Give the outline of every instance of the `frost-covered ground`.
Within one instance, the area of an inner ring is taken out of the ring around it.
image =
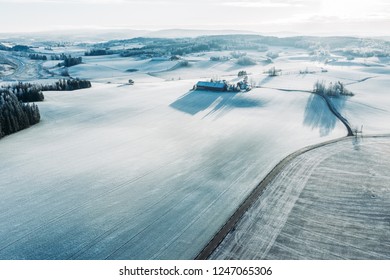
[[[105,259],[194,258],[250,191],[281,158],[301,147],[328,139],[345,135],[345,129],[337,121],[306,126],[305,119],[317,109],[323,110],[321,104],[307,111],[308,93],[287,94],[275,91],[258,89],[251,92],[238,94],[207,92],[188,92],[193,82],[177,81],[125,86],[93,84],[93,88],[76,92],[46,93],[46,101],[40,105],[43,121],[34,127],[1,140],[1,204],[0,257],[5,258],[52,259],[82,258]],[[320,128],[327,125],[334,126],[331,132],[321,137]]]
[[[390,132],[390,103],[386,95],[386,89],[389,67],[384,63],[380,73],[374,69],[360,66],[328,65],[313,60],[305,51],[285,47],[273,64],[284,70],[283,75],[272,78],[263,73],[272,66],[264,63],[264,54],[248,53],[258,61],[255,66],[239,66],[235,61],[213,62],[208,58],[216,53],[188,56],[189,66],[180,66],[179,62],[166,60],[124,58],[117,55],[98,57],[83,57],[84,63],[69,68],[70,76],[92,79],[93,88],[71,92],[45,92],[45,102],[39,104],[42,120],[38,125],[0,140],[0,259],[190,259],[195,257],[251,191],[278,162],[289,154],[305,146],[345,136],[347,130],[331,113],[322,99],[305,91],[311,90],[316,79],[351,82],[350,88],[356,95],[345,100],[334,100],[341,113],[346,115],[352,124],[364,125],[364,132]],[[215,77],[236,81],[238,70],[247,70],[257,88],[247,93],[222,93],[190,90],[197,81]],[[311,74],[298,74],[307,68],[316,72]],[[133,86],[125,85],[130,78],[136,82]],[[298,90],[291,92],[281,91],[277,88]],[[50,68],[54,66],[47,62],[42,67]]]
[[[12,55],[10,52],[0,51],[0,82],[6,81],[9,82],[14,81],[12,82],[25,81],[33,81],[42,78],[47,78],[51,76],[43,70],[42,65],[41,67],[42,62],[32,60],[22,56],[16,55]],[[1,72],[1,64],[5,62],[5,65],[11,65],[7,67],[5,72]]]
[[[12,65],[6,64],[0,64],[0,75],[5,76],[6,76],[10,75],[14,73],[14,67]]]
[[[390,139],[386,137],[378,138],[351,138],[306,152],[293,160],[284,169],[267,187],[265,191],[243,217],[233,232],[231,232],[210,258],[217,259],[390,259],[390,214],[388,210],[390,206],[389,184],[390,180]]]

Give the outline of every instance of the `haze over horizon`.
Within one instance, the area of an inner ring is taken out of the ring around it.
[[[0,33],[39,32],[44,31],[77,30],[135,29],[140,30],[184,29],[225,30],[244,30],[267,33],[289,33],[311,35],[347,35],[370,36],[388,36],[390,28],[390,3],[384,0],[365,0],[361,1],[345,0],[278,0],[274,1],[268,0],[184,0],[180,1],[166,0],[150,0],[146,1],[132,0],[0,0],[0,6],[2,13],[0,20]]]

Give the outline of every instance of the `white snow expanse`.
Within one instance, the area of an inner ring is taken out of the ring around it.
[[[83,58],[86,63],[69,68],[70,76],[91,79],[93,88],[71,92],[45,92],[45,101],[38,104],[42,117],[40,124],[0,140],[0,259],[192,259],[197,255],[251,191],[279,161],[289,154],[305,146],[345,136],[347,132],[342,123],[331,113],[322,99],[307,92],[318,79],[351,83],[349,87],[356,95],[341,101],[335,100],[340,111],[354,127],[364,125],[364,133],[385,133],[390,131],[390,99],[387,95],[390,67],[386,63],[378,71],[370,67],[350,65],[325,65],[303,56],[300,50],[285,49],[275,61],[276,68],[289,69],[284,75],[271,78],[263,74],[271,66],[260,64],[248,67],[239,66],[232,61],[212,62],[206,57],[193,57],[188,67],[180,67],[173,61],[137,60],[114,55]],[[235,80],[238,71],[243,69],[251,73],[249,78],[262,87],[243,93],[224,93],[190,90],[195,83],[206,78],[217,77]],[[307,67],[314,69],[314,74],[298,74]],[[125,85],[130,77],[136,82],[134,86]],[[274,88],[292,89],[297,91],[281,91]],[[329,72],[320,72],[324,66]],[[138,69],[129,73],[128,69]]]

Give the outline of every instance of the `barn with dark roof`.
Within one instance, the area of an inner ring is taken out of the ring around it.
[[[213,82],[199,81],[196,85],[196,89],[202,90],[221,91],[227,91],[227,84],[223,81]]]

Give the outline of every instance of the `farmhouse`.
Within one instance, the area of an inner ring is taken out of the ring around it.
[[[226,82],[224,81],[209,82],[205,81],[199,81],[196,85],[196,87],[194,88],[201,90],[222,91],[227,91],[228,86]]]

